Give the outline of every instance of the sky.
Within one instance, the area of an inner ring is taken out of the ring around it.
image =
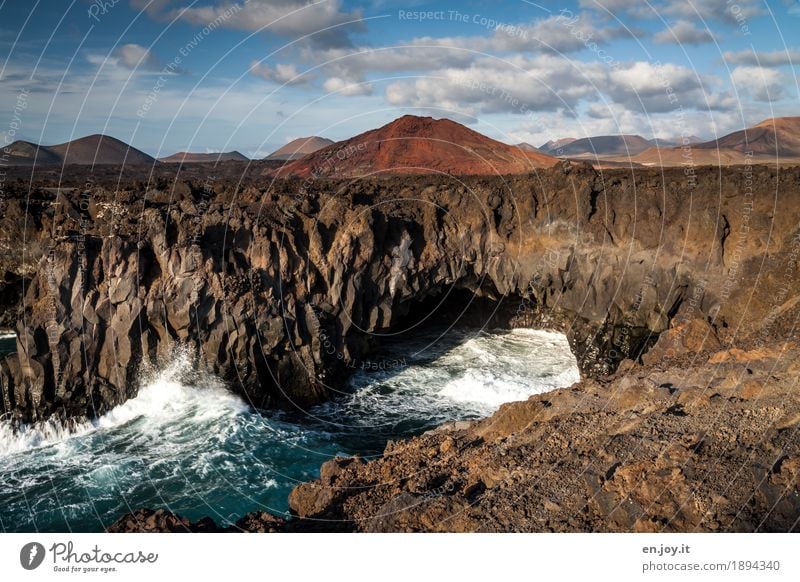
[[[800,86],[797,75],[800,58],[800,0],[574,0],[569,2],[527,1],[258,0],[0,0],[0,145],[21,138],[48,146],[95,133],[109,134],[157,157],[180,151],[237,151],[260,158],[296,137],[318,135],[339,141],[408,114],[448,117],[503,142],[539,145],[551,139],[625,133],[667,139],[697,135],[707,140],[775,116],[800,115]]]

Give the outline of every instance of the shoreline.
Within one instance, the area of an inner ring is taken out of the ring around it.
[[[338,532],[546,532],[793,531],[800,509],[800,393],[787,390],[800,370],[799,333],[767,347],[717,348],[710,339],[656,364],[625,363],[623,370],[601,382],[590,380],[507,404],[490,417],[470,422],[450,422],[424,434],[388,443],[383,456],[366,462],[358,457],[334,458],[321,466],[319,479],[298,485],[290,494],[291,520],[255,511],[225,529],[206,518],[193,523],[163,510],[142,509],[123,516],[107,528],[109,532],[280,532],[303,531]]]

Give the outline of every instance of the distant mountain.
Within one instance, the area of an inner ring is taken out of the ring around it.
[[[684,137],[647,140],[637,135],[621,135],[617,136],[598,136],[580,139],[572,138],[563,138],[549,141],[539,147],[539,151],[552,155],[562,157],[573,157],[604,158],[609,157],[632,156],[653,147],[675,147],[684,145]],[[699,143],[706,140],[693,135],[686,138],[689,144]]]
[[[645,139],[638,135],[608,135],[604,136],[596,136],[573,140],[567,143],[563,143],[554,150],[544,150],[549,153],[556,154],[560,157],[585,158],[595,158],[609,156],[635,155],[654,146],[654,142]]]
[[[18,141],[11,144],[2,150],[9,155],[8,165],[67,165],[71,164],[118,165],[128,165],[151,164],[155,163],[155,159],[141,151],[113,137],[96,134],[52,146],[40,146],[30,142]]]
[[[237,151],[230,151],[232,152],[203,153],[179,152],[167,157],[159,158],[159,162],[170,163],[211,163],[229,161],[249,161],[249,158]]]
[[[660,139],[650,140],[655,143],[655,145],[663,147],[668,146],[681,147],[679,146],[701,143],[708,141],[695,135],[684,137],[675,137],[675,138],[659,140]]]
[[[356,177],[377,174],[411,174],[444,173],[456,175],[484,175],[526,173],[535,168],[546,167],[557,163],[557,159],[541,153],[525,151],[517,147],[496,141],[451,120],[406,115],[380,128],[368,131],[348,140],[331,145],[274,171],[274,175],[307,177],[312,174],[335,177]]]
[[[558,150],[563,147],[577,140],[574,138],[567,138],[562,138],[554,140],[551,140],[541,145],[538,149],[543,152],[550,154],[557,155]]]
[[[525,142],[520,142],[522,143],[515,144],[514,148],[515,147],[527,152],[544,153],[540,149],[535,147],[530,144]]]
[[[45,147],[41,147],[34,143],[20,140],[14,142],[3,148],[0,152],[0,159],[7,165],[11,166],[20,165],[24,166],[33,165],[52,165],[61,163],[61,158],[56,154]]]
[[[48,146],[47,149],[60,156],[63,164],[119,165],[123,164],[130,165],[151,164],[155,162],[154,158],[135,148],[113,137],[96,134],[53,146]]]
[[[316,136],[298,138],[290,142],[272,153],[264,159],[269,160],[284,160],[289,161],[299,159],[303,157],[333,144],[332,140]]]
[[[631,160],[646,165],[681,165],[691,163],[701,165],[723,165],[744,163],[748,160],[764,162],[775,162],[800,161],[800,117],[784,117],[767,119],[754,126],[728,134],[715,140],[692,144],[691,150],[680,147],[662,148],[652,148],[637,155]],[[752,157],[748,156],[747,152],[752,152]]]

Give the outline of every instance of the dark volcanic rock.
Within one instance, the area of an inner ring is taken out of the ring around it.
[[[290,522],[265,512],[252,512],[245,515],[233,525],[228,527],[222,527],[218,525],[210,518],[206,517],[194,522],[164,509],[155,510],[145,509],[138,509],[123,516],[106,528],[106,533],[241,533],[273,533],[295,531],[312,531],[298,520]]]
[[[475,295],[495,310],[490,325],[547,327],[566,331],[585,376],[598,377],[615,369],[620,360],[637,358],[682,313],[707,320],[721,340],[760,332],[768,315],[794,299],[785,289],[780,266],[789,259],[800,215],[796,202],[799,169],[733,168],[722,177],[713,169],[698,170],[694,187],[681,170],[598,173],[587,166],[566,164],[527,177],[464,178],[430,177],[301,183],[286,180],[256,186],[227,179],[130,181],[130,189],[113,190],[75,176],[76,188],[18,190],[4,200],[4,243],[14,258],[5,269],[16,277],[30,276],[18,324],[18,354],[0,361],[0,399],[5,414],[25,423],[56,415],[67,417],[96,416],[136,394],[138,368],[167,361],[177,345],[195,351],[199,366],[224,379],[255,406],[304,406],[324,399],[370,351],[376,333],[401,330],[432,305]],[[445,304],[433,316],[444,320],[453,314]],[[773,216],[776,192],[782,211]]]
[[[214,522],[207,518],[194,523],[169,511],[163,509],[155,510],[140,509],[125,515],[111,525],[105,530],[109,533],[169,533],[212,532],[220,531]]]

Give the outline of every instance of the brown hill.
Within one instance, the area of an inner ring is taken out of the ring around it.
[[[0,154],[0,160],[4,165],[13,166],[20,165],[24,166],[35,165],[52,165],[61,163],[60,157],[46,147],[36,145],[38,144],[25,141],[16,141],[1,149]]]
[[[751,150],[754,155],[793,157],[800,157],[800,116],[767,119],[752,127],[741,130],[712,141],[694,145],[693,148],[706,149],[730,149],[744,153]]]
[[[677,148],[652,148],[634,157],[633,161],[647,165],[656,165],[671,166],[691,163],[699,165],[728,165],[745,163],[749,160],[764,163],[800,163],[800,117],[769,118],[754,126],[728,134],[718,139],[691,145],[691,149]],[[747,152],[753,152],[750,157]]]
[[[155,163],[155,159],[125,143],[110,136],[93,135],[52,146],[40,146],[31,142],[21,141],[14,142],[1,151],[6,165],[66,165],[70,164],[103,165],[122,165],[151,164]]]
[[[156,160],[143,152],[115,138],[108,136],[95,134],[53,146],[48,146],[47,149],[60,157],[62,164],[124,165],[154,164]]]
[[[275,151],[265,158],[267,160],[295,160],[317,151],[334,143],[332,140],[316,136],[298,138],[292,141]]]
[[[167,157],[159,158],[159,162],[170,163],[212,163],[230,161],[249,161],[249,158],[237,151],[229,152],[203,153],[179,152]]]
[[[380,128],[368,131],[348,140],[334,144],[301,159],[290,163],[273,173],[279,176],[291,176],[306,177],[311,175],[345,177],[358,177],[377,173],[408,174],[447,173],[457,175],[525,174],[535,168],[548,167],[558,162],[555,158],[541,153],[527,152],[517,147],[496,141],[451,120],[406,115]]]

